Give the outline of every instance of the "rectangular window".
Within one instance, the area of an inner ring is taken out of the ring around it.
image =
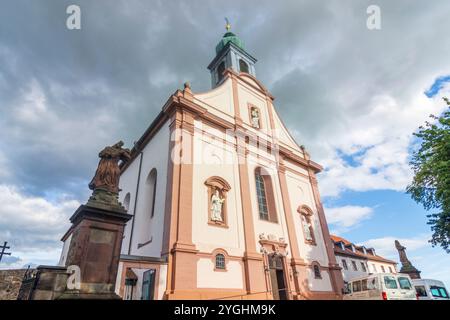
[[[361,290],[361,281],[356,281],[352,283],[352,291],[355,292],[360,292]]]
[[[401,289],[408,290],[412,289],[412,286],[408,278],[404,277],[398,277],[398,281]]]
[[[152,269],[148,270],[143,273],[142,292],[142,300],[152,300],[154,299],[155,279],[156,270],[155,269]]]
[[[368,271],[366,269],[366,267],[364,263],[365,262],[361,262],[361,267],[364,272]]]
[[[384,266],[381,266],[381,269],[383,273],[385,273],[385,269]]]
[[[427,294],[426,290],[424,286],[417,286],[415,287],[417,295],[420,297],[426,297],[427,295]]]
[[[225,258],[223,254],[217,254],[216,257],[216,269],[225,269]]]
[[[445,288],[436,286],[430,286],[430,289],[431,293],[434,297],[449,298],[448,294]]]
[[[393,273],[393,271],[391,267],[389,265],[389,269],[390,273]]]
[[[384,276],[384,282],[387,289],[398,289],[397,281],[396,281],[395,277],[391,276]]]
[[[448,299],[449,297],[447,292],[445,288],[441,287],[439,287],[439,292],[440,290],[441,297],[446,298]]]
[[[354,271],[358,271],[357,266],[355,261],[352,261],[352,266]]]
[[[369,290],[376,290],[378,288],[377,283],[378,283],[378,279],[376,278],[369,278],[368,281],[368,285],[367,285]]]
[[[363,279],[362,282],[362,291],[367,291],[368,289],[368,281],[367,279]]]
[[[348,266],[347,265],[346,260],[342,260],[342,263],[344,270],[348,270]]]

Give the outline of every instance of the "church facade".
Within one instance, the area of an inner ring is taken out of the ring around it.
[[[245,49],[243,42],[228,29],[216,48],[216,55],[210,65],[212,90],[202,93],[193,93],[188,83],[171,95],[156,118],[133,147],[130,161],[121,167],[120,200],[133,217],[127,224],[124,235],[115,292],[125,299],[340,299],[343,286],[342,274],[336,260],[318,189],[316,175],[323,168],[310,159],[308,152],[294,141],[276,111],[274,98],[255,76],[255,60]]]

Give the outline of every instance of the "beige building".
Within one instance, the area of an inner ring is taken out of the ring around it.
[[[169,97],[159,114],[132,149],[132,160],[122,167],[120,200],[133,216],[126,227],[116,288],[116,292],[126,299],[340,299],[343,286],[341,271],[336,261],[318,189],[316,176],[322,169],[291,136],[277,113],[274,98],[257,78],[255,72],[256,60],[244,48],[243,42],[228,30],[216,47],[216,55],[208,67],[211,73],[212,89],[208,92],[194,93],[188,84]]]
[[[359,246],[341,237],[331,235],[334,247],[334,251],[336,258],[342,269],[343,278],[346,282],[354,278],[366,275],[366,274],[383,273],[397,273],[396,262],[377,255],[374,248],[367,248],[364,246]]]

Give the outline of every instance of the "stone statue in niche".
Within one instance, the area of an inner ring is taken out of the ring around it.
[[[302,216],[303,227],[305,238],[305,239],[309,241],[313,241],[312,232],[311,233],[312,226],[310,222],[308,220],[303,214]]]
[[[211,220],[214,221],[223,222],[223,213],[222,215],[223,208],[223,204],[225,200],[225,199],[220,197],[220,194],[219,189],[216,188],[214,193],[211,198]]]
[[[251,118],[252,126],[255,128],[259,129],[260,127],[260,119],[259,112],[257,108],[251,108]]]

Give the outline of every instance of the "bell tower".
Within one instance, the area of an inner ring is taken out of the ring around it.
[[[214,88],[221,84],[224,78],[223,73],[226,69],[230,68],[238,73],[245,72],[255,76],[255,64],[257,60],[244,50],[244,42],[233,33],[230,30],[231,26],[226,18],[226,29],[227,31],[216,46],[216,56],[208,66],[211,74],[211,82],[212,88]]]

